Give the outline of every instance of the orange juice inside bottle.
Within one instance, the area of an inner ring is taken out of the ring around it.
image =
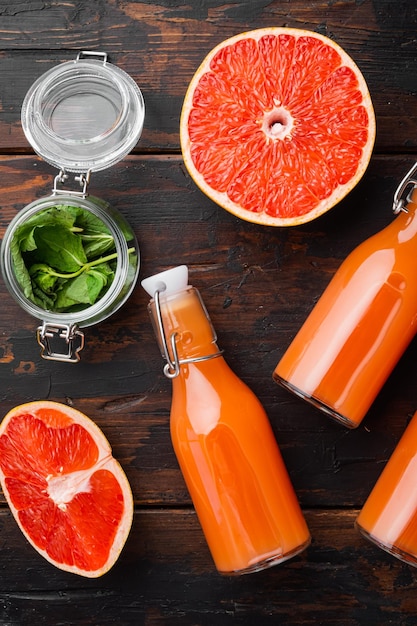
[[[304,549],[310,543],[310,535],[268,419],[260,402],[248,387],[232,372],[219,352],[213,330],[197,291],[192,287],[161,300],[161,309],[166,337],[175,336],[181,374],[172,379],[173,391],[171,414],[171,433],[174,449],[197,514],[218,571],[227,574],[245,573],[260,570],[290,558]]]
[[[357,247],[342,264],[274,371],[275,380],[351,428],[359,425],[389,375],[415,334],[417,327],[417,220],[416,207],[417,193],[413,192],[413,201],[407,207],[408,212],[401,212],[389,226]]]
[[[362,534],[388,552],[417,567],[417,418],[416,413],[404,433],[392,455],[375,485],[356,521],[356,525]]]

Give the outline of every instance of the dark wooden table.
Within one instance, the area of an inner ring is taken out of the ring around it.
[[[141,244],[141,278],[181,263],[189,265],[191,281],[201,291],[230,365],[259,396],[267,411],[314,539],[310,547],[300,556],[264,572],[237,578],[222,577],[216,573],[171,447],[169,431],[170,389],[146,311],[147,297],[139,284],[126,305],[110,319],[86,331],[86,345],[79,365],[42,361],[35,338],[36,321],[20,309],[0,283],[0,406],[2,416],[15,405],[36,399],[50,399],[72,404],[95,420],[108,438],[131,483],[135,501],[135,519],[127,544],[114,568],[102,578],[92,580],[65,573],[48,564],[25,542],[2,496],[0,506],[0,620],[3,625],[152,624],[203,626],[238,624],[417,624],[417,571],[364,541],[353,528],[353,521],[417,406],[417,343],[413,342],[389,379],[361,427],[350,432],[277,386],[270,378],[275,365],[342,260],[361,241],[390,222],[392,197],[400,180],[417,158],[417,6],[414,0],[347,0],[340,2],[297,0],[270,0],[177,2],[22,0],[0,3],[0,236],[16,212],[36,198],[50,194],[55,170],[33,154],[20,127],[20,109],[25,93],[36,78],[56,64],[73,59],[80,50],[106,51],[111,61],[128,72],[142,88],[147,110],[143,135],[132,154],[110,170],[93,175],[90,192],[111,202],[129,220]],[[198,190],[184,168],[179,147],[179,116],[186,87],[201,60],[212,47],[227,37],[252,28],[283,25],[311,29],[335,39],[354,58],[368,82],[377,117],[377,138],[371,165],[355,190],[328,214],[305,226],[283,229],[246,224],[214,204]]]

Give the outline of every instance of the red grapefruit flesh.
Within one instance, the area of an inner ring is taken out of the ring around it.
[[[30,544],[47,560],[60,569],[87,577],[98,577],[108,571],[117,559],[130,531],[133,515],[133,500],[130,486],[120,465],[113,457],[108,441],[95,423],[76,409],[52,401],[37,401],[15,407],[6,416],[0,426],[0,480],[3,491],[16,521]]]
[[[264,28],[240,34],[221,43],[208,54],[192,78],[183,103],[180,125],[181,148],[185,164],[192,178],[205,194],[222,207],[244,220],[274,226],[290,226],[307,222],[323,214],[341,200],[358,182],[363,175],[370,160],[375,138],[375,117],[369,92],[362,74],[350,56],[334,41],[317,33],[292,28]]]

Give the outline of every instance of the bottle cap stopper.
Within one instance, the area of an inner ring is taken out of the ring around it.
[[[156,291],[164,292],[165,295],[186,289],[188,285],[188,267],[185,265],[181,265],[154,275],[147,278],[141,281],[141,285],[151,297],[154,297]]]

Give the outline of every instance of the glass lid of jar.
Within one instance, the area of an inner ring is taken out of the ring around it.
[[[38,78],[26,94],[22,107],[21,117],[24,133],[37,154],[49,163],[61,170],[76,172],[97,171],[111,166],[126,156],[136,144],[142,132],[145,110],[142,93],[132,78],[120,68],[107,62],[107,53],[95,52],[81,52],[74,61],[66,62],[51,69]]]

